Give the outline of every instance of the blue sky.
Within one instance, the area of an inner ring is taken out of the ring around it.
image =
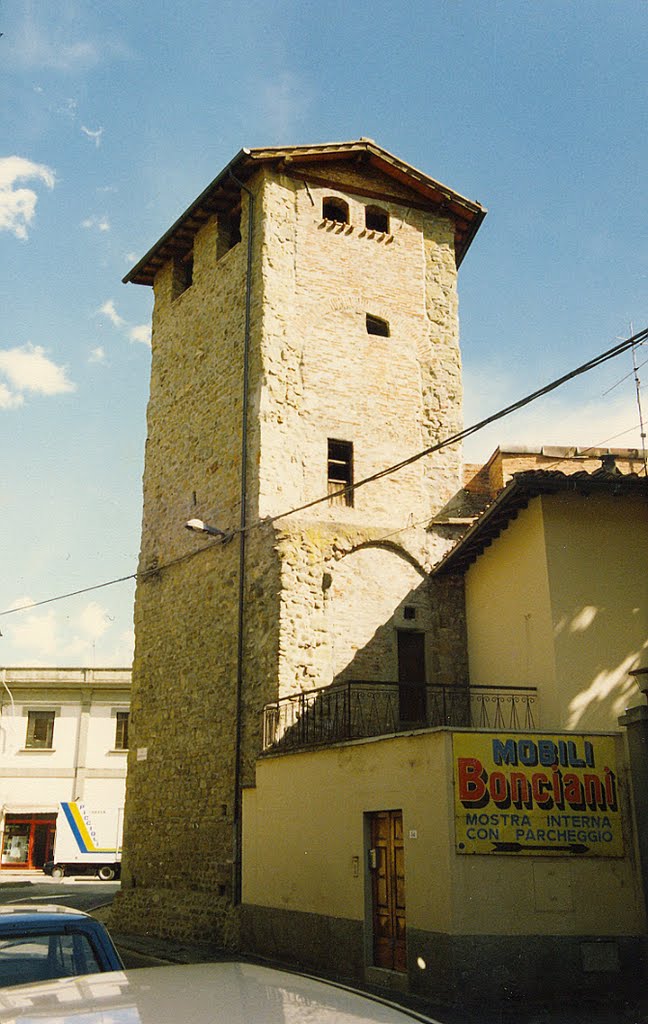
[[[0,611],[133,573],[138,558],[152,295],[148,289],[120,284],[123,275],[242,146],[343,140],[366,136],[490,210],[459,275],[466,424],[474,422],[611,346],[617,339],[648,326],[647,83],[645,52],[648,6],[643,0],[536,2],[441,0],[307,3],[295,0],[192,3],[61,0],[56,4],[11,0],[0,7],[0,245],[2,304],[0,323],[0,416],[4,452],[0,505],[4,536]],[[106,665],[131,663],[133,583],[125,583],[66,601],[1,616],[0,665]],[[627,355],[471,440],[465,454],[472,461],[486,458],[498,443],[639,445],[638,414]]]

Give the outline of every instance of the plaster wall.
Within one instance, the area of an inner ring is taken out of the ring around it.
[[[452,732],[439,730],[351,743],[316,751],[262,757],[257,766],[257,785],[244,792],[243,949],[315,969],[383,984],[405,985],[411,990],[445,999],[498,998],[552,998],[545,985],[547,975],[575,994],[620,991],[632,977],[645,926],[623,740],[616,736],[626,854],[622,858],[459,854],[455,849]],[[403,810],[405,908],[408,973],[398,976],[373,968],[368,814],[381,810]],[[608,966],[587,967],[597,952],[612,957]]]
[[[643,663],[648,644],[648,508],[645,500],[611,495],[584,496],[573,493],[542,497],[553,624],[557,690],[560,702],[560,719],[566,728],[577,730],[615,728],[625,708],[644,703],[629,670]]]
[[[643,927],[639,884],[634,872],[634,844],[630,809],[624,796],[626,858],[557,858],[456,854],[454,844],[452,734],[445,729],[347,744],[323,750],[268,757],[257,762],[257,787],[244,791],[244,903],[364,921],[368,870],[363,816],[376,810],[403,809],[408,928],[459,935],[566,935],[635,934]],[[616,736],[617,756],[623,766],[625,755],[621,736]],[[584,893],[597,893],[596,900],[583,899]],[[353,858],[357,857],[360,870],[356,877]]]
[[[546,560],[543,517],[540,503],[532,502],[466,572],[465,585],[470,681],[473,686],[537,687],[536,723],[547,729],[559,727],[559,707],[555,690],[555,674],[549,584]]]
[[[601,730],[617,729],[620,714],[641,699],[628,671],[639,664],[648,644],[648,582],[640,567],[648,563],[647,509],[641,499],[600,495],[558,494],[534,498],[468,569],[465,580],[470,675],[471,685],[537,686],[538,692],[537,724],[546,729]]]

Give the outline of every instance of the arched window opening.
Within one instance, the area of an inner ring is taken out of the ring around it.
[[[365,208],[365,225],[367,229],[383,233],[389,233],[389,213],[385,210],[376,206],[369,206]]]
[[[324,219],[344,224],[349,224],[349,208],[347,203],[343,200],[336,197],[324,197],[322,204],[322,215]]]
[[[390,337],[390,329],[389,324],[386,320],[368,313],[366,315],[366,329],[368,334],[386,337]]]

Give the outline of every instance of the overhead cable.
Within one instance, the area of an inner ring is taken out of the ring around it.
[[[645,328],[566,374],[497,412],[466,428],[390,466],[339,490],[273,516],[261,519],[227,533],[228,539],[242,532],[270,525],[280,520],[311,508],[397,472],[421,459],[446,447],[459,442],[555,390],[564,384],[616,357],[636,345],[648,340],[648,328]],[[32,609],[48,604],[87,593],[130,580],[140,580],[150,577],[171,566],[191,559],[215,545],[211,544],[149,569],[67,593],[0,612],[1,616]]]

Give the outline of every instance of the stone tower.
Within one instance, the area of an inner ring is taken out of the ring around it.
[[[123,929],[236,943],[240,884],[240,791],[254,781],[253,765],[262,748],[262,709],[268,702],[347,679],[396,680],[401,657],[416,658],[429,681],[450,682],[459,668],[435,619],[435,602],[426,573],[448,547],[452,528],[433,524],[459,487],[460,449],[455,444],[371,483],[352,486],[456,432],[462,423],[456,287],[457,269],[484,215],[484,210],[365,139],[345,144],[242,150],[125,278],[155,288],[141,551],[135,609],[136,631],[123,886],[115,907],[115,923]],[[199,519],[227,534],[195,534],[183,528],[189,519]],[[405,633],[419,638],[404,656],[399,646]]]

